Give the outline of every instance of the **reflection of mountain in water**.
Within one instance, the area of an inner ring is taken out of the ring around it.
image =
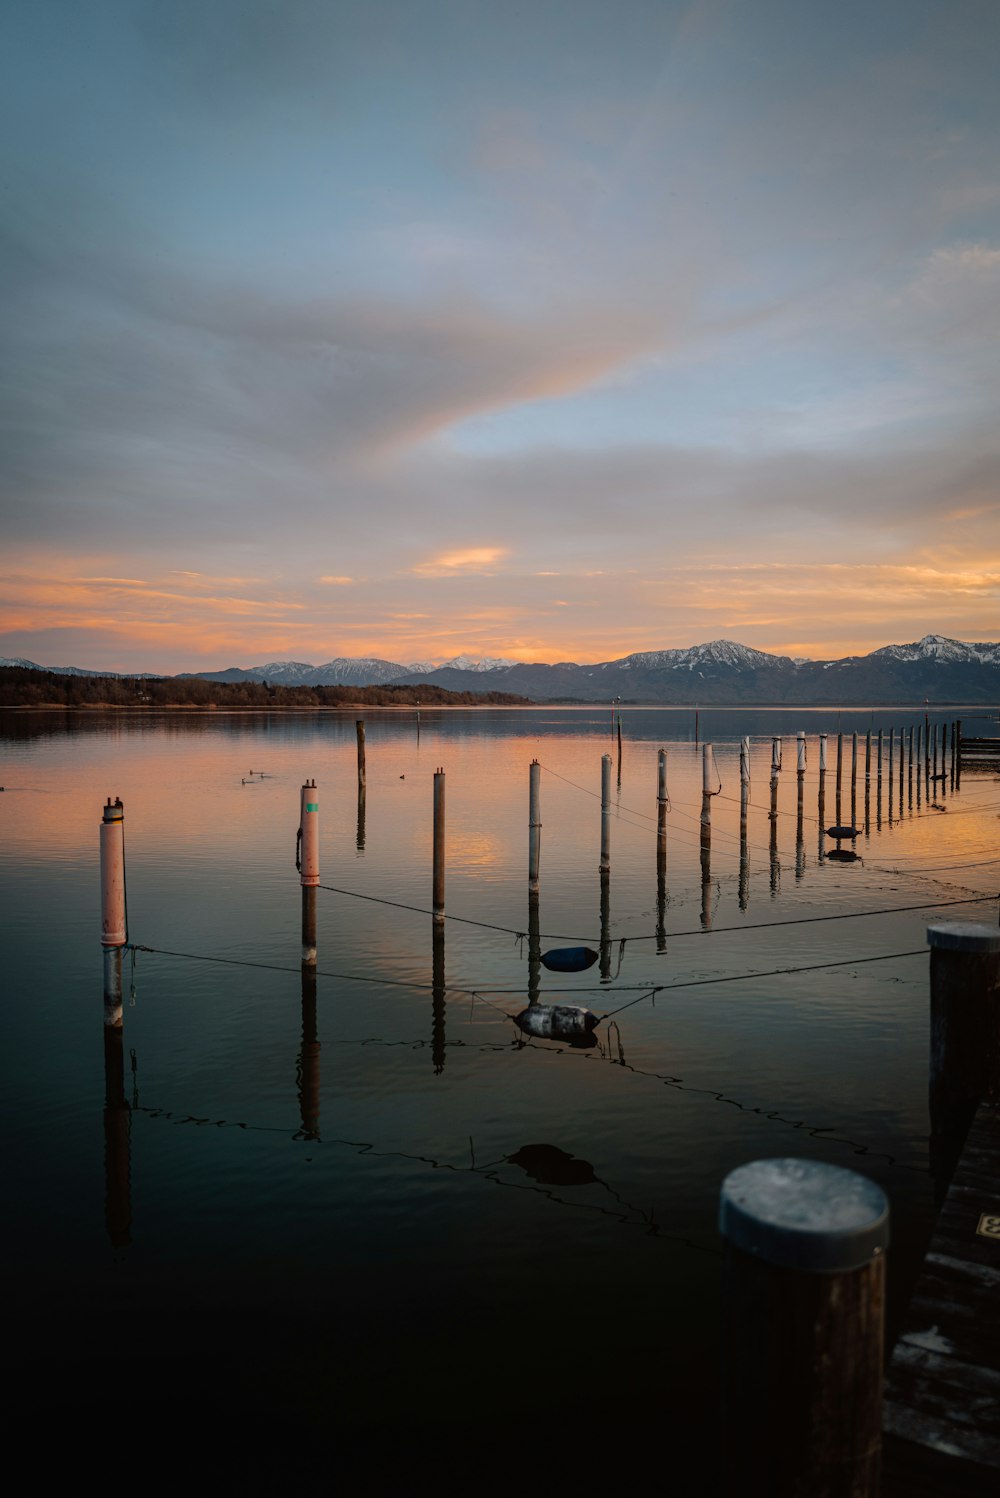
[[[519,1166],[536,1182],[547,1185],[570,1186],[597,1184],[597,1180],[593,1167],[584,1160],[576,1158],[555,1146],[544,1144],[531,1144],[522,1147],[514,1154],[507,1157],[508,1162]]]

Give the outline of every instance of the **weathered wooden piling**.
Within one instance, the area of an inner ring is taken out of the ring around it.
[[[300,883],[302,890],[302,912],[301,931],[303,964],[315,966],[317,958],[316,945],[316,888],[320,881],[319,854],[319,817],[318,794],[315,780],[309,780],[302,786],[300,794]]]
[[[118,1028],[122,1023],[122,949],[127,941],[124,835],[124,807],[119,797],[113,803],[109,797],[104,807],[100,827],[101,917],[101,942],[103,950],[104,986],[104,1025]]]
[[[607,871],[601,870],[600,875],[600,912],[599,973],[602,982],[611,982],[610,901],[610,877]]]
[[[601,792],[601,849],[599,869],[602,873],[610,872],[611,817],[611,756],[605,753],[602,757]]]
[[[529,865],[528,874],[529,892],[538,893],[540,886],[540,848],[541,828],[540,797],[540,762],[536,759],[531,762],[529,769]]]
[[[528,996],[529,1004],[537,1004],[540,996],[541,964],[540,923],[540,904],[538,892],[529,892],[528,917]]]
[[[443,924],[445,917],[445,772],[441,766],[434,771],[433,784],[433,860],[432,905],[434,922]]]
[[[366,786],[365,720],[356,720],[357,748],[357,768],[359,789]]]
[[[962,724],[961,720],[956,720],[954,730],[956,745],[955,778],[954,782],[956,790],[960,788],[960,781],[962,765]]]
[[[657,785],[657,870],[665,872],[667,848],[667,810],[668,806],[667,785],[667,751],[661,747],[658,752]]]
[[[888,1200],[876,1184],[852,1171],[814,1161],[769,1158],[743,1166],[727,1175],[721,1189],[719,1222],[724,1248],[722,1405],[726,1490],[765,1498],[879,1498],[885,1265],[889,1218]]]
[[[796,739],[797,810],[796,833],[796,878],[800,879],[804,876],[805,868],[804,825],[804,787],[807,759],[806,740],[805,733],[800,731]]]
[[[887,767],[888,787],[888,814],[890,826],[892,822],[894,790],[894,763],[895,741],[895,729],[890,727],[888,745],[888,763]]]
[[[922,794],[922,786],[924,778],[922,742],[922,730],[921,725],[917,724],[916,729],[915,763],[916,769],[916,797],[918,809],[921,804]]]
[[[838,731],[837,739],[836,774],[835,803],[836,821],[838,825],[842,823],[842,776],[843,754],[843,733]]]
[[[820,735],[820,766],[818,780],[818,857],[821,864],[825,858],[825,828],[826,824],[825,803],[826,761],[826,735]]]
[[[621,785],[622,771],[622,723],[621,712],[619,708],[617,719],[617,782],[619,786]]]
[[[743,737],[740,746],[740,857],[738,890],[739,908],[744,911],[748,908],[749,893],[748,809],[751,783],[750,764],[750,737]]]
[[[870,785],[871,779],[872,753],[872,733],[870,728],[866,733],[865,740],[865,781],[866,787]]]
[[[357,802],[356,847],[358,852],[364,852],[366,844],[366,786],[359,784]]]
[[[933,923],[926,928],[930,954],[931,1015],[930,1106],[932,1135],[963,1135],[980,1101],[1000,1101],[1000,928],[981,923],[957,921]]]
[[[712,745],[706,742],[702,747],[702,765],[703,777],[702,802],[700,824],[700,843],[703,862],[707,853],[710,857],[711,841],[712,762]]]

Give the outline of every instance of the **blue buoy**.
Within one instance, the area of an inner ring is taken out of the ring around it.
[[[581,946],[557,949],[541,954],[540,961],[549,970],[559,972],[577,972],[586,970],[597,962],[599,954],[588,947]]]

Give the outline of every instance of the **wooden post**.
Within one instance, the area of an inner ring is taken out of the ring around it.
[[[771,763],[772,771],[780,771],[782,764],[782,748],[781,739],[778,735],[772,738],[772,759]]]
[[[932,752],[933,778],[936,783],[938,777],[938,767],[939,737],[938,724],[936,720],[932,730],[932,739],[933,747]]]
[[[700,854],[702,889],[702,904],[701,921],[704,929],[711,929],[711,904],[710,900],[711,880],[711,814],[713,749],[711,743],[705,743],[702,748],[703,787],[700,830]]]
[[[922,764],[923,760],[922,743],[922,729],[919,723],[916,727],[916,741],[915,756],[917,804],[919,809],[921,802],[923,775]]]
[[[540,762],[536,759],[531,762],[529,769],[529,892],[538,893],[540,886],[540,840],[541,828],[540,803]]]
[[[889,1205],[883,1190],[859,1173],[816,1161],[780,1158],[754,1161],[731,1172],[721,1186],[719,1223],[723,1240],[722,1401],[726,1491],[763,1498],[879,1498],[886,1247],[889,1240]]]
[[[445,773],[442,767],[438,767],[434,773],[433,782],[433,896],[432,901],[434,923],[444,924],[445,916]]]
[[[751,781],[750,770],[750,737],[742,737],[740,749],[740,866],[738,892],[740,910],[748,909],[749,897],[748,808]]]
[[[828,735],[822,732],[819,736],[819,770],[821,774],[825,774],[827,770],[827,747]]]
[[[914,737],[914,728],[911,724],[908,731],[907,785],[907,794],[908,808],[912,808],[913,794]]]
[[[842,773],[843,751],[843,734],[838,731],[837,738],[836,781],[835,801],[836,799],[835,816],[838,826],[842,821]]]
[[[960,789],[960,780],[962,764],[962,724],[961,720],[956,720],[955,725],[956,757],[955,784],[956,789]]]
[[[358,791],[356,837],[356,847],[359,852],[364,852],[366,843],[366,785],[359,784]]]
[[[622,726],[621,711],[619,707],[617,721],[617,782],[620,787],[621,783],[622,767]]]
[[[890,727],[888,746],[888,814],[890,826],[892,822],[894,790],[894,760],[895,738],[895,729]]]
[[[607,873],[610,869],[611,811],[611,756],[606,754],[602,756],[601,795],[601,839],[600,872]]]
[[[104,1024],[108,1027],[120,1027],[122,1023],[122,950],[127,940],[124,846],[124,808],[119,797],[112,803],[109,796],[103,810],[100,833],[101,915],[101,942],[103,950],[104,982]]]
[[[865,781],[866,787],[870,785],[871,777],[872,749],[872,734],[870,728],[866,733],[865,756]]]
[[[665,748],[660,748],[658,752],[657,795],[657,867],[658,875],[665,874],[667,847],[667,756]]]
[[[601,870],[600,875],[600,926],[599,963],[600,981],[611,982],[610,903],[610,877],[607,871]]]
[[[356,720],[358,770],[358,788],[366,787],[365,727],[365,720]]]
[[[926,929],[930,948],[931,1028],[930,1103],[932,1135],[964,1133],[981,1100],[1000,1101],[1000,928],[976,922],[935,922]]]
[[[540,938],[540,905],[538,892],[529,892],[528,931],[528,995],[529,1005],[538,1003],[540,995],[541,963]]]
[[[320,881],[319,857],[318,794],[315,779],[302,785],[300,796],[300,883],[302,890],[302,914],[301,931],[303,964],[314,967],[317,961],[316,940],[316,888]]]

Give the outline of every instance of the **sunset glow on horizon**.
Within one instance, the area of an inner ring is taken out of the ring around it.
[[[351,656],[440,662],[460,654],[585,663],[725,638],[777,654],[830,660],[934,633],[970,641],[1000,640],[1000,172],[1000,10],[980,0],[825,4],[818,0],[583,0],[514,11],[479,0],[190,4],[11,2],[2,61],[5,401],[0,656],[98,669],[168,673]]]

